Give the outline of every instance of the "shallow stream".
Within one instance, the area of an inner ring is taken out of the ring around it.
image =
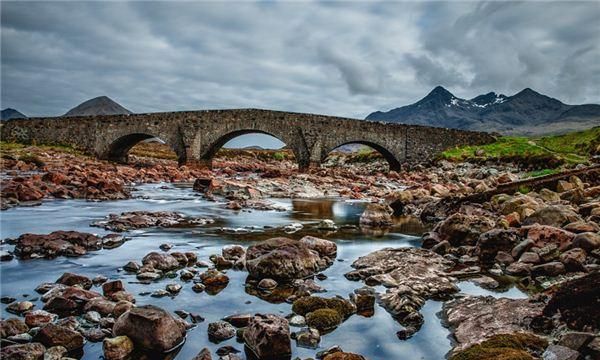
[[[121,279],[129,292],[135,294],[138,305],[150,303],[171,311],[182,310],[202,315],[206,320],[188,332],[186,342],[173,359],[191,360],[203,347],[209,347],[212,353],[221,346],[230,345],[241,351],[244,346],[233,339],[217,344],[210,343],[207,334],[208,323],[216,321],[228,315],[260,312],[284,315],[291,313],[291,305],[286,303],[273,304],[245,292],[246,272],[229,270],[230,284],[216,295],[192,292],[191,282],[165,278],[147,285],[138,283],[135,276],[119,270],[131,259],[140,262],[144,255],[152,251],[159,251],[159,244],[170,243],[174,245],[172,251],[195,251],[200,260],[208,261],[210,254],[220,254],[223,246],[230,244],[240,244],[247,246],[256,241],[275,236],[271,227],[280,227],[293,223],[302,223],[305,229],[288,237],[296,238],[308,233],[335,241],[338,246],[338,257],[332,266],[323,272],[328,278],[317,282],[328,291],[321,296],[331,297],[337,294],[347,298],[349,293],[365,284],[346,280],[344,274],[351,270],[351,263],[360,256],[385,247],[420,246],[421,225],[412,221],[401,220],[393,231],[386,234],[366,234],[359,231],[319,232],[314,226],[322,219],[333,219],[337,225],[356,225],[365,203],[338,200],[274,200],[288,211],[233,211],[224,208],[223,203],[206,201],[193,192],[190,185],[150,184],[137,187],[133,199],[103,202],[87,202],[83,200],[49,200],[39,206],[13,208],[0,213],[0,238],[16,237],[24,233],[46,233],[57,230],[73,230],[103,234],[109,232],[88,225],[110,214],[136,210],[159,211],[177,211],[189,215],[209,217],[217,221],[213,224],[196,228],[150,229],[125,233],[132,239],[116,249],[95,251],[78,258],[59,258],[51,260],[14,260],[2,263],[0,270],[0,294],[23,300],[40,298],[34,290],[41,282],[52,282],[68,271],[93,277],[100,274],[112,279]],[[316,352],[338,344],[345,350],[361,354],[372,360],[381,359],[443,359],[451,347],[449,331],[443,327],[438,314],[442,306],[442,302],[428,301],[422,310],[425,322],[420,331],[407,341],[401,341],[395,335],[402,327],[383,309],[376,305],[373,317],[352,316],[334,331],[322,336],[319,349],[309,349],[293,346],[293,357],[315,357]],[[511,288],[501,293],[485,290],[470,282],[463,282],[459,284],[463,293],[511,297],[526,297],[518,289]],[[165,288],[166,283],[180,282],[184,286],[178,296],[158,298],[138,294]],[[86,342],[83,359],[100,359],[102,354],[102,343]],[[1,304],[2,318],[14,316],[5,311],[6,305]],[[235,233],[224,232],[221,228],[246,229]],[[44,306],[39,300],[34,302],[37,308]]]

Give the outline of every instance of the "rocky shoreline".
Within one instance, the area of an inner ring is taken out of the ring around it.
[[[352,269],[344,278],[358,283],[354,291],[346,297],[322,295],[325,290],[317,281],[337,259],[338,245],[333,241],[313,236],[274,237],[248,246],[228,245],[205,261],[192,251],[175,251],[167,243],[118,269],[135,276],[140,283],[149,284],[162,279],[179,279],[145,295],[157,298],[178,296],[183,286],[215,295],[229,287],[228,270],[247,272],[246,292],[274,303],[286,302],[292,305],[289,314],[231,314],[209,324],[206,336],[215,344],[235,337],[244,348],[246,358],[271,359],[291,359],[291,341],[302,347],[316,349],[322,338],[352,317],[371,317],[377,303],[403,327],[396,333],[397,341],[407,341],[419,331],[425,321],[420,311],[428,300],[444,302],[441,317],[452,333],[453,347],[449,359],[593,359],[600,356],[600,225],[600,177],[591,173],[560,180],[547,187],[476,197],[519,179],[524,173],[511,165],[490,167],[441,161],[432,167],[418,167],[386,174],[330,168],[320,169],[307,174],[296,173],[292,165],[260,160],[224,159],[217,170],[180,169],[167,162],[156,161],[143,167],[116,165],[71,154],[31,149],[40,161],[24,162],[17,157],[3,156],[2,209],[49,197],[97,200],[129,198],[129,186],[147,181],[192,182],[197,195],[209,200],[224,200],[224,207],[233,211],[252,209],[278,210],[267,198],[332,196],[370,201],[358,224],[363,229],[383,230],[394,226],[394,216],[409,214],[430,222],[431,230],[422,236],[421,247],[383,248],[352,260]],[[33,303],[3,296],[2,300],[16,317],[1,320],[2,359],[65,359],[80,357],[85,341],[101,342],[105,360],[153,358],[157,353],[174,354],[186,340],[186,332],[204,320],[201,315],[180,310],[174,314],[154,305],[136,306],[136,295],[128,292],[123,281],[66,272],[53,282],[42,283],[34,290],[40,294],[44,309],[35,309]],[[91,224],[117,233],[102,236],[72,231],[58,231],[47,234],[26,234],[4,241],[14,246],[14,252],[2,252],[2,260],[85,256],[90,251],[117,248],[127,240],[127,232],[142,228],[201,227],[212,223],[213,219],[185,216],[176,212],[135,212],[115,213]],[[465,278],[492,290],[510,282],[528,293],[528,299],[462,295],[456,283]],[[338,346],[314,354],[320,360],[366,359],[362,355],[345,352]],[[215,352],[219,359],[244,359],[242,351],[224,345]],[[325,218],[317,227],[333,232],[344,230]],[[194,360],[213,359],[210,349],[202,349]],[[449,199],[472,199],[450,206]]]

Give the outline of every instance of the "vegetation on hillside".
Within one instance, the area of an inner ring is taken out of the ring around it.
[[[553,136],[548,136],[540,138],[533,138],[509,136],[499,138],[496,142],[486,145],[457,147],[446,151],[441,154],[441,158],[452,161],[462,161],[466,160],[477,162],[495,161],[502,162],[512,162],[527,166],[533,169],[541,170],[546,173],[562,165],[587,164],[591,155],[599,154],[600,148],[600,126],[588,130]],[[532,174],[538,176],[543,174]]]

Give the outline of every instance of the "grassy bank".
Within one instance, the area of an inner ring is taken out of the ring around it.
[[[590,156],[598,153],[600,144],[600,126],[591,129],[560,135],[535,138],[508,136],[499,138],[496,142],[486,145],[457,147],[446,151],[441,154],[441,158],[452,161],[464,161],[483,162],[487,161],[508,162],[513,162],[528,166],[534,169],[549,171],[563,165],[585,164],[589,162]]]

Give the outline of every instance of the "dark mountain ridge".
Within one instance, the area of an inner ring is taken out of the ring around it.
[[[535,134],[554,133],[587,128],[600,124],[600,105],[593,104],[577,105],[567,105],[558,100],[539,93],[531,89],[527,88],[512,96],[507,96],[492,92],[475,97],[469,100],[458,98],[441,86],[437,86],[427,96],[413,104],[393,109],[386,112],[376,111],[367,116],[368,120],[474,130],[495,131],[510,134]]]
[[[6,108],[1,111],[1,115],[0,120],[6,120],[18,118],[28,118],[24,114],[15,109],[11,108]]]

